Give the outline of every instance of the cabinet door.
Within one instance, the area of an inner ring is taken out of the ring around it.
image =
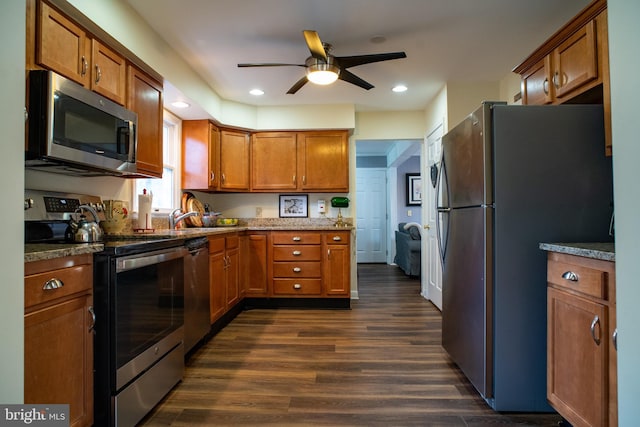
[[[90,42],[84,30],[44,2],[39,2],[38,6],[36,60],[39,65],[54,71],[86,87],[90,87],[90,73],[89,69],[90,53]]]
[[[598,77],[597,52],[595,21],[592,20],[581,28],[553,51],[553,67],[554,69],[553,80],[556,98],[561,98],[566,97],[578,88]]]
[[[226,250],[226,284],[227,288],[226,303],[226,309],[229,310],[238,303],[240,294],[239,287],[240,270],[239,265],[240,260],[239,251],[239,247]]]
[[[89,426],[93,424],[93,348],[92,317],[90,313],[92,298],[89,293],[25,315],[24,349],[25,357],[24,402],[34,404],[70,404],[70,426]]]
[[[243,132],[223,130],[220,134],[220,190],[243,191],[249,190],[250,183],[249,176],[249,134]]]
[[[548,288],[548,347],[547,396],[551,404],[573,425],[607,426],[609,413],[608,386],[608,348],[609,342],[607,306],[552,288]]]
[[[539,105],[550,104],[553,100],[551,80],[551,71],[550,56],[546,56],[543,60],[540,61],[529,70],[522,77],[523,103],[529,105]]]
[[[350,246],[343,244],[326,244],[324,282],[325,294],[328,296],[349,296],[350,290]]]
[[[251,146],[251,156],[252,190],[297,190],[297,149],[296,134],[292,132],[265,132],[252,135]]]
[[[217,127],[210,123],[209,126],[209,157],[207,177],[208,179],[208,190],[215,190],[219,188],[220,178],[220,132]]]
[[[268,278],[267,265],[267,234],[252,234],[247,236],[242,236],[242,252],[241,259],[242,265],[241,269],[242,279],[242,287],[248,296],[268,296],[267,282]]]
[[[137,113],[138,117],[138,129],[137,156],[136,161],[138,173],[149,176],[162,177],[163,169],[163,110],[162,99],[163,89],[162,84],[156,81],[135,67],[129,65],[128,80],[128,108]]]
[[[225,270],[226,262],[224,248],[224,237],[209,238],[209,247],[210,255],[209,259],[210,277],[210,312],[212,324],[224,314],[226,309],[226,295]]]
[[[92,49],[91,82],[90,89],[104,96],[121,105],[125,105],[126,90],[126,62],[124,58],[97,40],[93,39],[91,43]]]
[[[343,192],[349,192],[349,165],[347,132],[305,132],[298,134],[298,155],[299,171],[301,175],[299,189],[303,191],[309,191],[326,192],[330,191]]]

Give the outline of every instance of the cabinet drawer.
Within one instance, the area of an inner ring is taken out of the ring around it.
[[[276,295],[321,295],[321,279],[273,279],[273,293]]]
[[[238,248],[239,246],[239,236],[237,235],[231,235],[233,236],[228,236],[225,238],[226,242],[226,249],[231,249]]]
[[[551,284],[602,299],[607,299],[607,273],[603,271],[580,265],[558,261],[551,260],[548,262],[547,277],[547,281]]]
[[[307,246],[284,245],[273,247],[273,261],[317,261],[321,260],[321,246]]]
[[[273,264],[273,276],[280,278],[317,278],[321,277],[321,263],[316,261],[314,262],[277,262]]]
[[[321,234],[317,232],[276,232],[272,233],[272,241],[274,245],[310,244],[315,244],[319,245],[321,242]]]
[[[338,244],[344,244],[346,245],[350,243],[350,232],[346,231],[341,231],[339,232],[330,232],[326,233],[326,243],[331,245]]]
[[[93,274],[91,265],[81,265],[73,267],[46,272],[25,276],[25,308],[84,291],[92,291],[93,287]]]

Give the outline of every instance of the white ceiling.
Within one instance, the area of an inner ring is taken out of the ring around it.
[[[222,98],[252,105],[354,104],[357,111],[423,110],[446,82],[498,81],[587,4],[587,0],[258,0],[127,0],[140,14]],[[323,41],[334,45],[333,55],[340,56],[405,51],[408,58],[353,67],[348,70],[376,86],[368,91],[341,81],[329,86],[306,85],[294,95],[286,95],[287,90],[304,74],[304,68],[297,67],[237,68],[237,63],[277,62],[301,64],[310,55],[301,32],[306,29],[316,30]],[[404,83],[410,90],[399,95],[390,91],[396,83]],[[254,88],[261,88],[266,93],[258,98],[247,93]],[[385,37],[385,43],[373,43],[371,39],[377,36]],[[170,102],[173,88],[169,88],[166,99]]]

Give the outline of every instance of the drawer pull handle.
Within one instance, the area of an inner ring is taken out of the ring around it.
[[[598,316],[599,315],[596,315],[593,320],[590,327],[591,335],[594,342],[599,346],[600,344],[600,338],[595,336],[596,334],[595,331],[597,325],[599,330],[600,328],[600,320]]]
[[[301,284],[297,284],[297,283],[293,285],[293,288],[296,289],[301,289],[302,287],[302,285]]]
[[[571,271],[568,271],[561,275],[563,279],[571,281],[576,282],[580,279],[579,278],[577,274]]]
[[[52,278],[52,279],[47,280],[43,286],[42,290],[53,290],[61,288],[65,285],[64,284],[61,280],[56,278]]]
[[[294,241],[298,242],[302,240],[303,239],[299,236],[295,236],[291,239]]]
[[[302,269],[299,267],[294,267],[293,269],[293,273],[294,272],[298,273],[301,272]]]
[[[296,250],[291,253],[295,256],[299,256],[301,255],[301,251],[297,250]]]
[[[333,239],[333,241],[340,241],[342,240],[340,236],[334,236]]]
[[[91,305],[88,309],[89,314],[90,313],[92,320],[92,322],[89,328],[89,332],[91,332],[95,333],[96,317],[95,312],[92,306]]]

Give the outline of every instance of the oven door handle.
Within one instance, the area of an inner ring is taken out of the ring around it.
[[[187,251],[183,246],[171,249],[151,252],[149,253],[123,257],[116,260],[116,273],[122,272],[160,263],[184,257]]]

